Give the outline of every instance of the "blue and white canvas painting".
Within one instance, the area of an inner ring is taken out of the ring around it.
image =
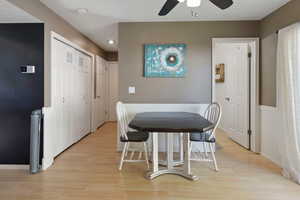
[[[174,78],[178,78],[185,77],[187,70],[185,64],[186,44],[146,44],[145,47],[145,52],[144,75],[146,77],[157,77]]]

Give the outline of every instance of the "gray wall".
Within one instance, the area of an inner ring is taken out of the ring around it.
[[[50,70],[50,34],[52,30],[59,34],[71,41],[75,43],[84,49],[90,52],[98,55],[104,57],[106,52],[102,49],[83,35],[64,20],[43,4],[37,0],[8,0],[8,1],[24,10],[33,16],[37,18],[45,23],[45,106],[50,106],[50,75],[51,77]]]
[[[260,97],[262,105],[276,106],[276,54],[277,38],[276,31],[287,26],[300,21],[300,0],[293,0],[284,6],[274,12],[265,18],[261,22],[261,47],[262,51],[261,56],[261,92],[260,90],[261,95]]]
[[[276,63],[277,39],[277,35],[278,34],[274,33],[268,36],[261,39],[261,58],[260,79],[260,104],[263,105],[272,106],[276,106]]]
[[[125,102],[134,103],[207,103],[211,101],[211,79],[212,49],[212,37],[258,37],[260,21],[245,21],[215,22],[209,21],[207,22],[160,22],[138,23],[120,23],[119,28],[119,73],[120,99]],[[187,50],[186,63],[188,72],[185,78],[147,78],[143,77],[143,45],[148,43],[183,43],[187,44]],[[128,86],[136,86],[136,95],[128,95]]]

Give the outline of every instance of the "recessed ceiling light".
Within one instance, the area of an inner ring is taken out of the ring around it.
[[[115,41],[111,39],[106,42],[109,42],[107,43],[111,45],[115,44]]]
[[[76,9],[77,13],[81,15],[86,14],[88,13],[88,9],[84,8],[80,8]]]

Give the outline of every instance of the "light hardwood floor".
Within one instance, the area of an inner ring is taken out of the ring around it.
[[[200,180],[196,182],[192,182],[177,176],[168,175],[160,177],[152,181],[147,180],[143,177],[147,166],[143,163],[125,163],[123,170],[121,172],[117,170],[120,154],[116,152],[116,123],[108,123],[95,133],[85,138],[79,143],[75,145],[65,152],[55,160],[55,164],[47,171],[36,175],[29,175],[26,171],[18,170],[0,170],[0,200],[42,200],[46,199],[53,200],[141,200],[180,200],[187,200],[191,199],[198,200],[300,200],[300,186],[284,178],[280,174],[280,169],[262,156],[251,153],[229,140],[223,132],[218,131],[218,140],[221,147],[217,152],[216,155],[219,162],[220,172],[215,173],[209,165],[205,163],[192,163],[194,173],[200,176]]]

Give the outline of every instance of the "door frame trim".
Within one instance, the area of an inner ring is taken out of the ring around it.
[[[256,153],[259,153],[261,148],[260,131],[260,115],[259,92],[259,68],[260,62],[259,64],[260,54],[260,43],[259,38],[253,37],[255,38],[212,38],[212,64],[211,68],[212,80],[212,101],[216,101],[215,92],[215,67],[217,63],[216,63],[214,55],[215,55],[216,51],[216,44],[219,43],[227,43],[240,42],[253,43],[255,46],[256,52],[252,53],[255,59],[255,67],[251,69],[251,120],[251,127],[250,127],[252,131],[251,140],[251,150]]]

